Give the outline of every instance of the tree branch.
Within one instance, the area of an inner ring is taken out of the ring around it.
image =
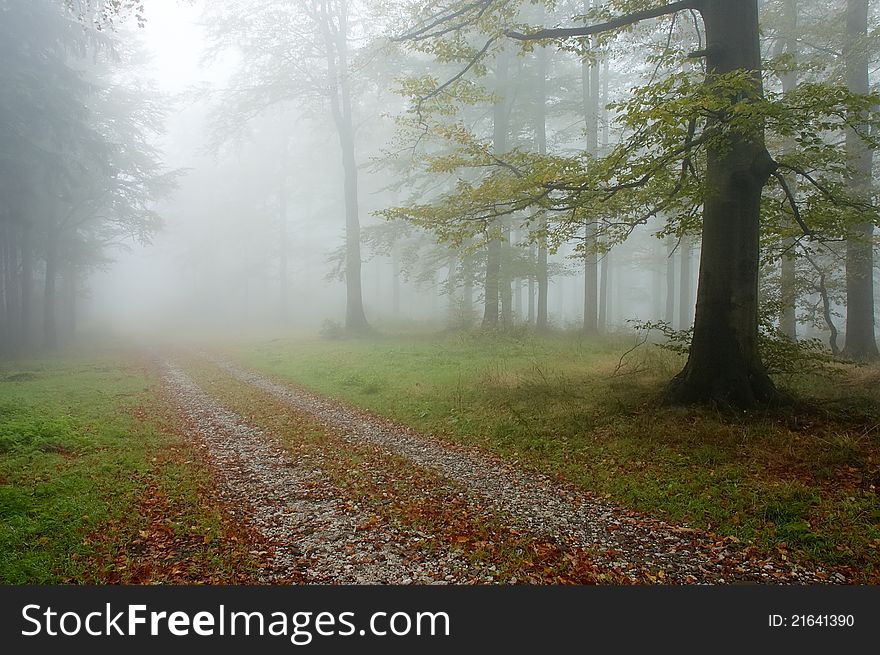
[[[543,29],[525,34],[513,31],[506,32],[506,36],[516,40],[525,41],[539,40],[551,38],[564,38],[590,36],[629,26],[644,20],[655,18],[685,10],[699,10],[702,3],[698,0],[683,0],[670,4],[625,15],[600,24],[580,27],[566,28],[553,28]]]
[[[784,175],[777,170],[770,173],[779,183],[784,192],[793,213],[794,219],[801,228],[805,235],[811,237],[815,236],[815,232],[807,226],[803,219],[793,193]]]

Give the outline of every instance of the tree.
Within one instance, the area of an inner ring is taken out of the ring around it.
[[[674,380],[668,394],[668,401],[675,403],[711,401],[740,406],[748,406],[773,400],[776,394],[774,385],[762,363],[758,347],[758,281],[760,208],[762,191],[776,167],[764,143],[763,124],[745,121],[721,127],[725,116],[710,118],[706,129],[716,129],[718,136],[707,148],[703,210],[702,255],[693,338],[686,367]],[[629,14],[604,23],[582,28],[547,29],[525,34],[513,32],[509,36],[523,40],[588,36],[628,26],[640,21],[684,10],[693,10],[701,13],[706,34],[706,49],[698,55],[705,57],[708,80],[736,74],[743,83],[738,90],[739,103],[760,99],[762,92],[757,0],[685,0]]]
[[[361,274],[360,226],[355,119],[356,101],[355,76],[350,47],[352,28],[349,0],[310,0],[291,6],[266,4],[256,7],[250,2],[231,2],[210,8],[210,22],[215,51],[227,48],[231,42],[237,45],[243,58],[236,80],[236,88],[224,98],[230,123],[240,124],[272,107],[285,103],[297,103],[303,106],[316,99],[328,105],[339,144],[342,169],[345,219],[345,241],[346,327],[354,332],[369,328],[363,306]]]
[[[874,333],[873,236],[874,222],[861,220],[852,226],[846,245],[846,295],[847,301],[846,340],[843,352],[848,357],[859,360],[875,359],[879,356]],[[847,0],[846,15],[846,38],[844,48],[847,86],[852,93],[867,95],[869,90],[868,77],[869,60],[867,46],[868,24],[868,0]],[[846,152],[852,163],[851,185],[856,195],[864,202],[870,202],[873,159],[873,151],[858,132],[866,130],[864,115],[855,115],[846,134]]]

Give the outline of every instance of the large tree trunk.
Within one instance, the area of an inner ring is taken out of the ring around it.
[[[873,246],[873,223],[867,222],[851,228],[846,251],[846,285],[847,297],[846,338],[843,352],[845,356],[858,360],[877,359],[878,353],[874,331]],[[868,0],[847,0],[847,32],[844,49],[848,87],[853,93],[867,94],[869,90],[867,36]],[[859,197],[869,201],[870,196],[873,152],[853,128],[846,133],[846,147],[853,171],[851,186]],[[863,117],[855,116],[853,121],[858,123]]]
[[[710,147],[707,153],[701,260],[693,339],[686,368],[672,381],[666,397],[674,403],[710,402],[743,407],[772,401],[776,396],[776,390],[763,365],[758,348],[758,303],[759,227],[761,192],[773,170],[773,163],[765,146],[762,125],[756,124],[739,132],[728,132],[722,147]],[[736,71],[754,72],[753,97],[760,97],[762,92],[757,0],[705,0],[701,7],[707,38],[707,71],[709,76]]]
[[[369,328],[363,308],[361,273],[360,232],[358,201],[358,173],[355,154],[355,142],[349,76],[347,33],[347,0],[339,0],[338,31],[334,35],[329,24],[330,17],[326,16],[321,26],[324,33],[330,83],[331,108],[340,142],[344,175],[344,191],[346,222],[346,328],[353,331],[363,331]]]

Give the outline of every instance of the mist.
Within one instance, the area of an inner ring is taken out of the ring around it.
[[[152,138],[166,168],[181,171],[176,189],[156,205],[163,222],[147,244],[127,242],[109,251],[110,262],[83,277],[78,322],[84,330],[99,328],[142,337],[208,333],[214,337],[295,331],[316,333],[326,321],[345,324],[346,291],[339,265],[339,251],[345,248],[344,172],[328,101],[313,92],[235,113],[250,80],[242,72],[246,59],[235,42],[218,45],[224,34],[209,35],[217,18],[203,3],[155,3],[144,8],[144,28],[122,23],[115,34],[142,50],[143,62],[126,67],[166,103],[163,131]],[[465,308],[461,283],[432,249],[435,238],[425,230],[389,245],[387,234],[374,250],[363,246],[362,287],[364,310],[371,323],[397,330],[409,325],[420,330],[460,327],[465,314],[476,319],[482,313],[478,288]],[[606,330],[630,330],[629,322],[664,318],[667,267],[676,268],[674,285],[689,294],[682,304],[677,288],[672,293],[674,323],[692,320],[699,252],[689,247],[689,281],[681,280],[679,243],[669,257],[666,244],[652,242],[650,230],[643,228],[605,257]],[[403,203],[413,193],[399,188],[387,160],[398,130],[394,121],[409,109],[392,87],[404,64],[390,60],[384,68],[367,59],[354,71],[371,77],[355,104],[360,224],[367,233],[388,223],[375,212]],[[584,283],[582,258],[573,242],[561,244],[548,260],[552,270],[547,299],[549,325],[559,329],[578,329],[583,325]],[[512,281],[516,323],[534,325],[537,290],[528,273]],[[564,136],[574,150],[585,129],[576,117],[564,116],[575,123]],[[527,255],[527,234],[515,245]],[[283,227],[280,215],[282,201],[288,207]],[[570,56],[567,65],[576,71],[577,60]],[[517,94],[532,94],[531,88],[517,88]],[[283,243],[287,264],[281,265]]]
[[[774,630],[805,618],[780,616],[768,586],[875,585],[880,581],[880,384],[876,315],[878,279],[879,8],[864,0],[452,0],[441,4],[414,0],[0,0],[0,582],[5,584],[152,585],[491,585],[507,587],[516,604],[505,623],[530,629],[523,607],[555,625],[563,610],[517,594],[524,585],[748,585],[755,595],[727,613],[746,636],[759,606]],[[730,634],[710,603],[697,599],[692,623]],[[678,601],[635,608],[672,626]],[[835,606],[815,626],[866,624]],[[372,619],[358,614],[348,631],[320,637],[366,636]],[[480,615],[458,607],[449,609],[464,624]]]

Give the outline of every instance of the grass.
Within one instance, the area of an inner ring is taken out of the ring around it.
[[[209,579],[248,579],[252,563],[220,507],[207,503],[213,484],[209,470],[176,431],[174,421],[157,394],[156,381],[149,370],[137,366],[127,357],[72,357],[3,364],[0,368],[0,582],[7,584],[142,582],[181,582]]]
[[[678,357],[647,345],[621,358],[633,343],[627,339],[589,340],[576,336],[532,337],[445,336],[329,341],[314,339],[278,340],[231,349],[229,353],[257,369],[456,442],[476,445],[571,481],[585,489],[642,512],[753,542],[759,549],[842,570],[862,581],[880,580],[880,511],[875,488],[880,481],[879,402],[872,376],[880,377],[875,369],[844,370],[837,379],[790,378],[785,381],[801,395],[813,397],[808,406],[761,413],[725,414],[706,409],[664,408],[659,403],[663,386],[682,364]]]

